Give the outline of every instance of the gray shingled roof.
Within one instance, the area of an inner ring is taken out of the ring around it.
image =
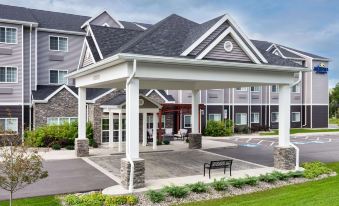
[[[144,31],[142,30],[141,32],[140,28],[137,30],[125,29],[115,28],[100,26],[91,25],[92,30],[95,38],[97,42],[103,57],[107,57],[110,54],[114,52],[122,46],[138,35]]]
[[[33,100],[43,100],[45,99],[63,85],[38,85],[37,88],[37,90],[32,92]],[[88,100],[92,100],[108,91],[109,91],[109,89],[99,88],[87,88],[86,91],[86,99]],[[78,88],[77,88],[73,86],[67,86],[76,94],[78,94]]]
[[[278,47],[282,54],[287,57],[292,58],[303,58],[299,56],[283,48],[279,45],[278,46]]]
[[[126,100],[126,94],[119,94],[115,96],[102,103],[102,105],[119,105],[123,104]]]
[[[29,9],[22,7],[18,7],[14,6],[4,5],[0,4],[0,19],[7,19],[20,21],[37,22],[37,21],[32,15]]]
[[[167,101],[175,101],[175,100],[172,95],[169,95],[163,90],[156,89],[166,98]],[[138,92],[141,94],[145,95],[151,90],[149,89],[142,89]]]
[[[302,51],[292,48],[286,46],[280,45],[281,46],[282,46],[286,48],[290,49],[305,55],[313,58],[324,59],[328,59],[328,58],[317,55]]]
[[[124,27],[125,29],[129,29],[143,31],[145,30],[143,29],[135,24],[136,23],[124,21],[120,21],[120,22]]]

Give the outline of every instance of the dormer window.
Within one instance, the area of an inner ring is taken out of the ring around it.
[[[50,50],[53,51],[60,51],[67,52],[68,50],[68,39],[67,37],[55,36],[50,36],[49,40]]]

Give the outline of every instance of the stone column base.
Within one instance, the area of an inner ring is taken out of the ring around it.
[[[89,156],[89,141],[86,137],[86,139],[82,139],[76,138],[75,141],[75,148],[76,156],[79,157],[84,157]]]
[[[189,143],[189,149],[201,149],[202,147],[202,134],[198,133],[191,133],[188,135]]]
[[[292,147],[280,147],[278,146],[274,148],[274,167],[277,169],[290,170],[294,170],[296,165],[296,150]]]
[[[133,160],[134,166],[134,176],[133,181],[134,189],[141,188],[145,187],[145,160],[143,159],[135,159]],[[120,168],[121,174],[121,183],[124,188],[128,189],[129,187],[130,178],[131,166],[129,160],[126,158],[122,158],[121,161],[121,170]]]

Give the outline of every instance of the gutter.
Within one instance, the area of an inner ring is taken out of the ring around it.
[[[299,170],[301,168],[299,167],[300,161],[300,149],[294,144],[290,142],[289,144],[296,150],[296,163],[295,170]],[[291,85],[290,86],[291,88],[296,85],[300,83],[302,80],[302,73],[300,70],[299,75],[299,76],[298,80]]]
[[[130,174],[129,185],[129,192],[132,193],[133,193],[134,177],[134,167],[135,169],[134,163],[131,158],[129,154],[126,155],[126,156],[131,166]],[[133,69],[132,73],[128,79],[127,78],[126,85],[126,89],[127,87],[130,83],[133,78],[134,78],[136,71],[136,61],[134,58],[133,63]],[[128,144],[130,144],[130,140],[131,141],[129,138]],[[129,129],[131,129],[130,127]]]

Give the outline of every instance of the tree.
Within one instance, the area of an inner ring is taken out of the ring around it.
[[[42,159],[37,153],[37,151],[29,152],[25,146],[21,146],[20,139],[17,135],[13,134],[6,134],[6,136],[12,136],[6,140],[6,143],[2,142],[0,145],[0,188],[10,192],[10,206],[12,205],[13,192],[14,193],[30,184],[34,183],[39,180],[48,177],[48,172],[43,170]]]
[[[329,100],[329,109],[330,115],[331,117],[335,117],[337,118],[339,117],[338,114],[339,98],[339,83],[337,83],[335,87],[330,91]]]

